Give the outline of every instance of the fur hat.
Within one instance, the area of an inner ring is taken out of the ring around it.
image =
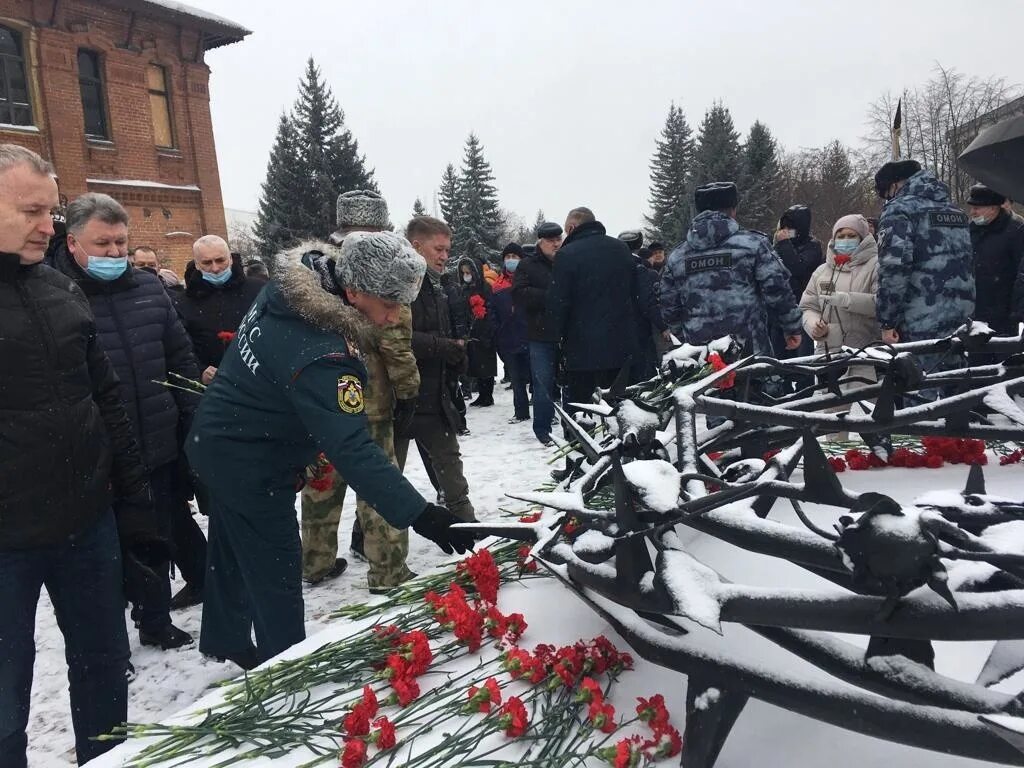
[[[975,184],[970,189],[970,195],[967,204],[974,206],[1001,206],[1006,202],[1006,197],[982,184]]]
[[[877,171],[874,178],[876,191],[880,197],[884,196],[889,187],[894,183],[908,179],[922,169],[920,163],[915,160],[908,159],[887,162]]]
[[[369,190],[353,190],[339,195],[336,202],[337,224],[337,229],[345,229],[358,227],[377,228],[384,230],[390,230],[392,225],[389,220],[388,208],[386,203],[379,193]]]
[[[410,305],[418,296],[426,269],[426,263],[406,239],[390,232],[356,232],[348,235],[342,244],[336,267],[337,276],[344,286],[384,299]]]
[[[643,234],[637,230],[627,230],[620,233],[617,238],[628,246],[630,250],[634,252],[642,246],[643,240]]]
[[[837,232],[842,229],[847,228],[854,230],[863,239],[867,237],[870,233],[868,221],[862,214],[850,214],[839,218],[835,223],[832,229],[832,236],[835,237]]]
[[[710,210],[719,211],[738,207],[738,192],[735,182],[712,182],[701,186],[695,190],[694,199],[698,213]]]

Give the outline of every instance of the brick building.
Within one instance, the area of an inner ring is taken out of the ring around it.
[[[68,199],[88,191],[106,192],[120,201],[131,215],[131,244],[153,246],[168,266],[180,271],[191,256],[191,242],[204,233],[227,235],[209,103],[209,69],[204,62],[205,51],[242,40],[249,32],[237,24],[171,0],[0,0],[0,141],[26,145],[51,161],[57,169],[61,194]]]

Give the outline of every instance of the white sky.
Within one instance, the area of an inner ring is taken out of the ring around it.
[[[694,129],[713,100],[721,99],[731,110],[740,133],[760,118],[787,148],[819,146],[834,138],[855,144],[863,132],[867,105],[885,90],[897,92],[927,80],[936,61],[970,75],[1022,77],[1016,66],[1024,27],[1024,0],[988,0],[974,4],[944,0],[729,0],[725,3],[690,0],[600,0],[488,2],[432,0],[201,0],[202,7],[254,30],[244,42],[209,52],[213,120],[226,207],[255,210],[280,111],[291,106],[308,55],[315,57],[343,110],[399,226],[419,195],[429,207],[446,163],[461,163],[463,142],[471,129],[480,136],[495,175],[502,205],[532,222],[538,208],[558,222],[572,206],[588,205],[613,232],[639,225],[646,210],[649,160],[671,100],[681,105]]]

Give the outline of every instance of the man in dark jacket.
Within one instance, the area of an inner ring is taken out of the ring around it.
[[[396,234],[381,232],[346,238],[337,256],[313,252],[280,255],[274,276],[243,319],[211,385],[203,397],[185,448],[192,466],[210,495],[209,559],[200,645],[203,654],[229,659],[248,669],[304,639],[304,614],[301,583],[301,548],[295,510],[295,489],[309,465],[323,461],[331,464],[352,488],[392,526],[413,529],[449,553],[466,551],[472,543],[472,535],[449,528],[457,519],[444,508],[426,503],[369,435],[364,397],[367,375],[360,351],[374,344],[374,327],[398,323],[402,305],[414,299],[424,272],[423,260]]]
[[[986,322],[999,335],[1017,335],[1020,320],[1019,309],[1013,306],[1013,297],[1024,292],[1024,283],[1019,276],[1024,260],[1024,223],[1003,208],[1005,197],[981,184],[972,185],[967,203],[971,220],[970,232],[974,256],[974,272],[978,301],[974,319]]]
[[[631,367],[630,381],[634,383],[647,380],[655,375],[660,358],[659,351],[659,343],[670,345],[671,336],[661,315],[660,306],[660,271],[650,265],[650,252],[641,247],[636,254],[636,274],[634,302],[637,314],[637,355]]]
[[[441,273],[450,253],[451,231],[445,222],[425,215],[412,218],[407,228],[407,236],[413,247],[426,262],[426,276],[412,304],[412,347],[420,374],[420,387],[415,414],[406,428],[395,435],[395,451],[400,466],[404,468],[410,440],[415,440],[444,495],[445,504],[456,517],[467,522],[475,520],[475,512],[469,497],[469,486],[465,477],[457,434],[465,425],[464,415],[456,405],[459,373],[466,370],[467,352],[465,340],[454,336],[448,294],[441,283]]]
[[[205,235],[193,243],[193,259],[185,269],[185,289],[171,294],[185,330],[191,340],[203,384],[208,385],[212,380],[239,324],[265,283],[260,279],[246,275],[240,257],[230,252],[228,244],[217,235]],[[171,522],[176,554],[175,564],[186,583],[172,598],[171,608],[178,609],[202,602],[206,565],[206,540],[187,503],[181,503]],[[184,491],[188,498],[193,490],[199,510],[207,515],[206,495],[201,483]],[[187,462],[182,458],[185,466],[179,476],[187,479]]]
[[[807,205],[790,206],[780,217],[778,228],[774,235],[774,249],[790,273],[790,287],[797,300],[802,296],[813,273],[824,261],[822,245],[811,233],[812,211]],[[783,328],[773,324],[772,331],[772,344],[775,357],[782,359],[813,354],[814,342],[805,332],[801,331],[801,345],[795,350],[786,349]]]
[[[624,367],[629,367],[637,355],[637,335],[634,302],[637,267],[628,246],[620,240],[607,235],[604,227],[589,209],[581,207],[569,212],[565,225],[566,237],[553,270],[547,309],[549,326],[563,344],[570,402],[591,402],[596,387],[609,387]]]
[[[530,420],[530,411],[528,389],[530,378],[529,346],[525,312],[514,304],[512,287],[515,274],[522,262],[522,250],[516,243],[509,243],[503,253],[503,271],[496,285],[492,300],[496,324],[496,344],[513,392],[514,414],[510,424]]]
[[[126,211],[115,199],[101,193],[88,193],[73,200],[67,210],[67,243],[54,254],[54,266],[77,283],[92,307],[101,346],[107,354],[120,379],[121,398],[130,416],[148,473],[161,534],[170,539],[171,520],[182,500],[176,484],[179,447],[199,397],[165,384],[182,385],[183,380],[196,380],[199,376],[189,340],[158,277],[145,270],[132,268],[128,263],[127,250],[129,220]],[[170,618],[170,585],[169,562],[155,569],[141,568],[131,558],[125,562],[125,583],[142,645],[173,649],[193,642],[191,636],[173,625]]]
[[[4,480],[0,484],[0,744],[0,765],[10,768],[26,767],[26,734],[31,696],[36,609],[41,588],[46,588],[64,638],[77,760],[81,765],[114,746],[117,740],[94,741],[126,720],[129,647],[123,609],[121,551],[148,564],[166,559],[166,543],[157,539],[146,475],[120,395],[116,374],[101,349],[89,303],[73,281],[41,263],[54,227],[49,214],[59,201],[52,167],[35,153],[13,144],[0,146],[0,396],[4,411],[0,457]]]
[[[531,374],[533,387],[533,431],[539,441],[547,446],[551,441],[550,434],[554,413],[554,402],[559,400],[557,378],[560,353],[557,334],[549,327],[547,317],[547,301],[554,261],[562,243],[562,227],[552,222],[546,222],[537,229],[538,238],[534,255],[525,255],[513,277],[512,297],[516,308],[525,313]]]

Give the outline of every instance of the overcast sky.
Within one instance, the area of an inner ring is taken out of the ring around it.
[[[478,133],[495,175],[502,205],[532,222],[538,208],[558,222],[575,205],[588,205],[614,232],[641,224],[646,208],[649,159],[671,101],[681,105],[694,128],[715,99],[728,105],[742,134],[756,118],[766,123],[786,149],[820,146],[834,138],[855,144],[863,134],[867,104],[887,90],[898,92],[927,80],[937,60],[966,74],[1024,79],[1019,66],[1024,0],[987,0],[973,5],[949,0],[732,0],[721,2],[623,0],[486,2],[455,0],[287,0],[202,0],[201,6],[254,31],[245,41],[210,52],[212,109],[225,206],[255,211],[279,114],[292,105],[307,56],[312,55],[322,69],[399,225],[407,218],[417,195],[431,208],[434,192],[447,162],[459,163],[468,132]]]

